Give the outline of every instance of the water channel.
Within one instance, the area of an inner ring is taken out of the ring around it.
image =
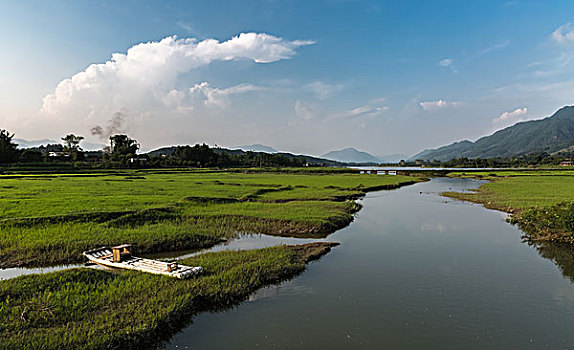
[[[571,280],[574,272],[572,248],[556,246],[534,247],[521,242],[521,230],[505,222],[506,215],[483,207],[440,197],[439,192],[450,190],[459,191],[477,187],[482,183],[474,180],[437,178],[431,181],[390,191],[371,193],[363,200],[364,207],[350,226],[327,238],[342,244],[320,260],[311,264],[303,274],[280,285],[266,288],[252,295],[249,300],[229,311],[201,314],[166,345],[166,349],[244,349],[263,348],[286,349],[344,348],[457,349],[507,349],[512,348],[565,349],[574,347],[574,287]]]
[[[175,336],[164,346],[168,349],[271,348],[277,349],[346,348],[375,348],[506,349],[510,348],[559,349],[574,348],[571,326],[574,322],[574,253],[571,247],[555,245],[530,246],[522,242],[520,230],[506,222],[504,213],[439,196],[442,191],[462,191],[479,187],[483,180],[436,178],[428,182],[389,191],[370,193],[362,200],[364,207],[350,226],[322,240],[342,242],[318,262],[311,263],[303,274],[287,282],[260,290],[236,308],[224,312],[199,314],[190,325]],[[254,249],[280,244],[301,244],[317,240],[255,235],[242,235],[237,239],[200,252],[178,252],[172,258],[183,258],[207,251]],[[0,280],[30,273],[42,273],[84,265],[70,265],[31,269],[0,269]]]

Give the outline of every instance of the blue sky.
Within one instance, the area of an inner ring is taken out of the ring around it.
[[[0,3],[0,126],[26,139],[49,138],[56,139],[70,132],[86,136],[89,141],[98,141],[89,131],[97,124],[105,128],[118,112],[123,116],[120,130],[139,140],[144,148],[201,142],[226,146],[263,143],[284,151],[317,155],[350,146],[378,155],[397,153],[413,154],[421,150],[464,139],[472,140],[519,121],[545,117],[574,99],[574,3],[565,1],[419,1],[159,1],[53,1],[4,1]],[[126,57],[127,64],[110,61],[115,53]],[[138,54],[127,54],[136,45]]]

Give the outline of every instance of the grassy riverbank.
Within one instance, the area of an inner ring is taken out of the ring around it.
[[[525,238],[531,241],[547,241],[574,244],[574,171],[530,171],[528,172],[515,172],[455,173],[449,175],[487,179],[492,181],[481,186],[476,192],[466,193],[446,192],[444,195],[462,200],[470,201],[483,204],[488,208],[500,210],[512,213],[512,222],[517,224],[526,234]]]
[[[133,244],[138,254],[208,247],[243,231],[303,237],[323,237],[348,224],[353,220],[352,214],[361,207],[351,200],[361,197],[368,191],[393,188],[421,180],[411,177],[321,173],[246,173],[215,171],[170,170],[124,171],[63,174],[20,174],[0,175],[0,267],[44,265],[82,261],[81,252],[97,246],[125,243]]]
[[[223,310],[243,301],[249,294],[266,285],[278,283],[303,271],[306,263],[327,253],[335,243],[313,243],[299,246],[284,246],[248,251],[210,253],[181,261],[182,264],[203,266],[205,273],[197,278],[186,280],[178,280],[168,277],[123,270],[109,271],[82,268],[37,275],[23,276],[0,283],[0,348],[5,349],[112,349],[116,348],[131,349],[149,347],[167,339],[190,320],[198,312]]]

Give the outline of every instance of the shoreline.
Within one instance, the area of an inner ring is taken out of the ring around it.
[[[495,175],[487,178],[488,182],[482,185],[475,191],[470,193],[452,192],[444,192],[440,195],[458,200],[471,202],[483,205],[487,209],[496,210],[509,214],[508,223],[515,225],[524,233],[522,237],[528,244],[534,244],[548,242],[566,244],[574,247],[574,223],[571,219],[574,215],[574,202],[563,201],[553,205],[521,207],[514,206],[508,203],[511,200],[507,199],[507,203],[503,203],[496,191],[486,189],[486,185],[496,182],[504,185],[504,180],[512,177],[499,177]],[[485,180],[485,177],[472,177],[478,179]]]

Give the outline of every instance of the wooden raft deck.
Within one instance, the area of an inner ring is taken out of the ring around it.
[[[166,262],[143,258],[135,257],[130,254],[130,245],[122,245],[113,248],[103,247],[83,252],[87,259],[97,264],[108,267],[135,270],[155,274],[159,274],[182,279],[188,278],[203,272],[203,267],[193,267],[180,265],[176,262]]]

